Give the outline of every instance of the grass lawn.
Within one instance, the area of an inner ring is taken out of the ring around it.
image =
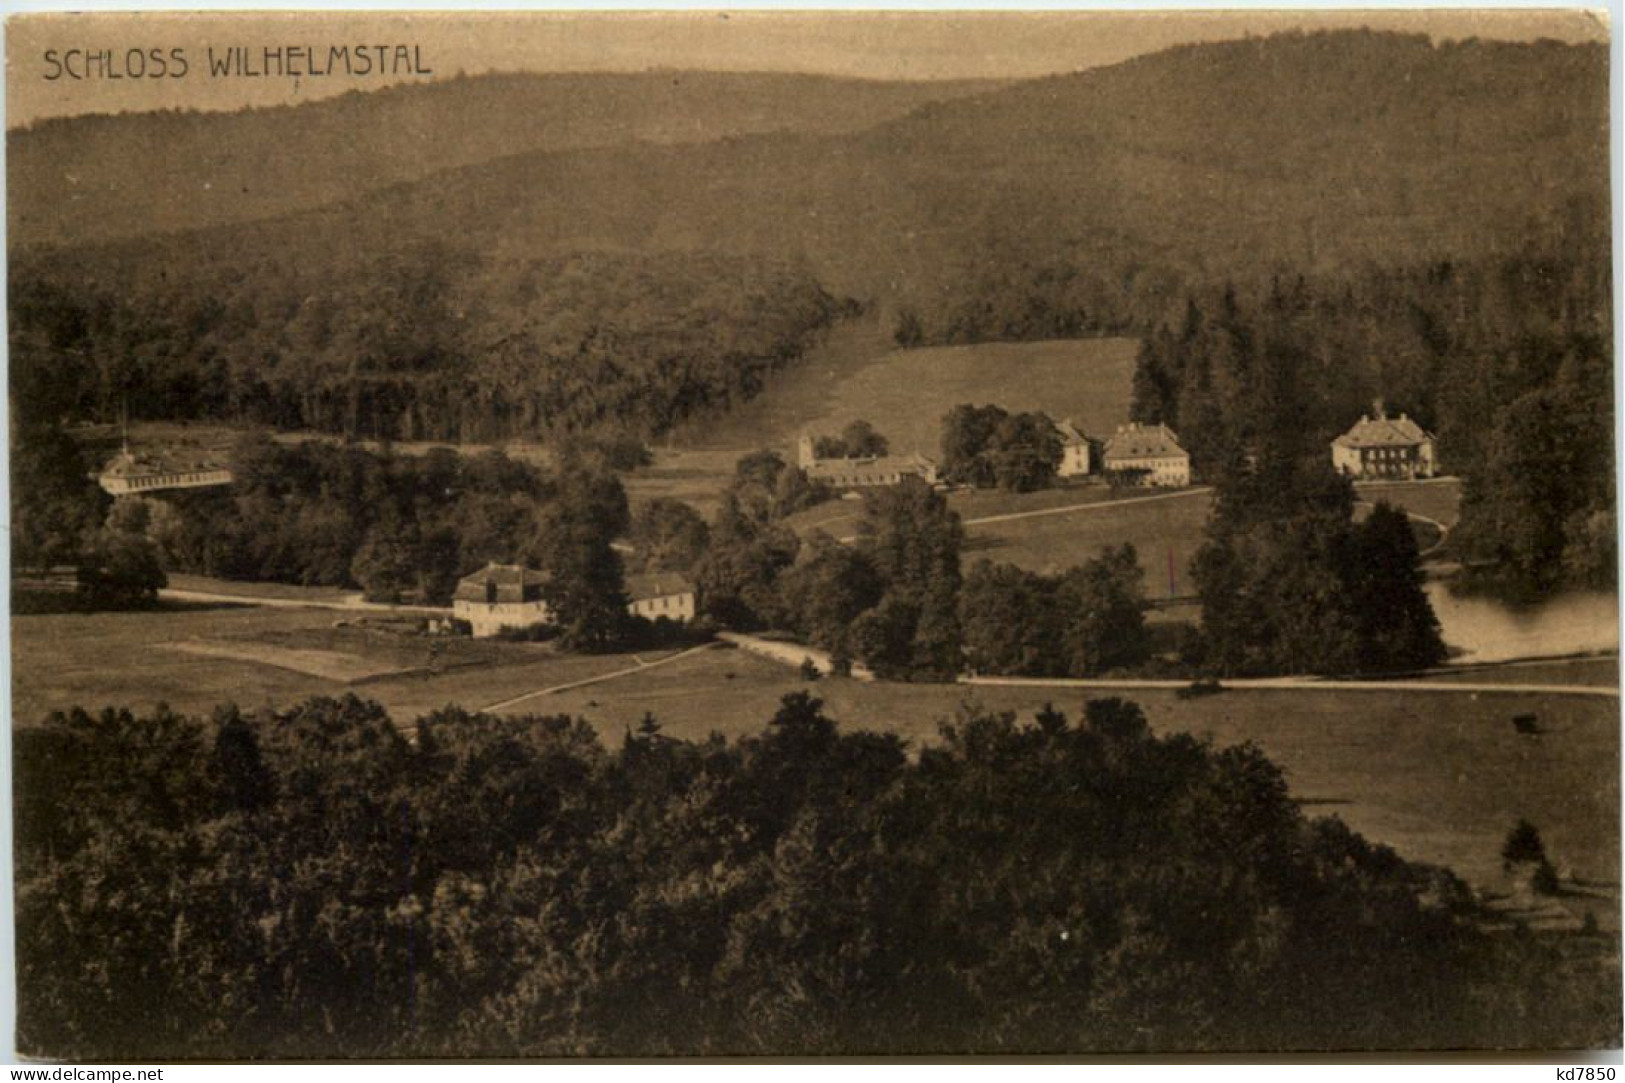
[[[1367,837],[1392,846],[1409,859],[1447,865],[1485,890],[1508,890],[1497,852],[1506,832],[1520,816],[1537,824],[1559,869],[1601,894],[1563,899],[1570,908],[1596,907],[1603,927],[1617,927],[1619,840],[1619,706],[1613,701],[1530,694],[1463,694],[1442,702],[1438,696],[1388,692],[1242,690],[1185,702],[1165,690],[1120,693],[1142,704],[1155,731],[1210,736],[1221,745],[1253,741],[1285,771],[1292,791],[1310,815],[1336,815]],[[649,711],[671,736],[698,740],[715,731],[732,737],[759,732],[785,693],[806,688],[825,701],[825,710],[846,728],[895,732],[915,746],[937,739],[938,724],[971,702],[1028,716],[1049,700],[1075,715],[1085,696],[1069,690],[887,684],[825,679],[808,685],[792,669],[737,651],[712,651],[642,675],[530,702],[517,710],[559,710],[588,718],[612,746]],[[1533,712],[1544,730],[1536,738],[1516,734],[1511,716]]]
[[[854,419],[866,419],[888,437],[893,451],[939,456],[942,417],[957,404],[996,404],[1010,411],[1041,410],[1057,420],[1071,417],[1089,434],[1107,434],[1126,419],[1137,342],[1129,339],[1096,339],[928,348],[889,352],[864,369],[833,386],[822,410],[808,409],[802,423],[812,433],[835,433]]]
[[[1454,683],[1546,684],[1604,687],[1618,687],[1621,683],[1618,657],[1597,657],[1548,661],[1518,662],[1495,665],[1461,667],[1459,671],[1429,676],[1425,679]]]
[[[205,712],[228,700],[245,708],[284,707],[310,696],[358,693],[400,711],[403,722],[451,701],[480,706],[527,691],[635,665],[625,656],[583,657],[557,654],[549,645],[419,637],[390,630],[393,621],[354,618],[334,611],[253,607],[172,605],[153,612],[14,616],[12,622],[12,687],[14,724],[34,725],[52,710],[113,705],[147,709],[160,701],[186,712]]]
[[[1502,837],[1518,817],[1538,825],[1551,855],[1567,876],[1600,885],[1603,900],[1618,898],[1619,704],[1611,700],[1529,694],[1408,694],[1402,691],[1242,690],[1186,702],[1164,689],[1125,693],[1143,705],[1155,730],[1210,735],[1222,745],[1254,740],[1285,771],[1292,790],[1312,814],[1336,814],[1370,838],[1392,845],[1408,858],[1448,865],[1481,886],[1504,888],[1497,854]],[[230,700],[246,708],[289,705],[311,695],[355,693],[382,703],[402,725],[449,702],[472,708],[637,665],[635,656],[565,656],[533,644],[464,643],[471,660],[493,664],[349,683],[250,659],[253,649],[329,651],[357,659],[412,662],[428,641],[333,625],[333,614],[315,610],[180,606],[149,613],[13,617],[13,706],[16,725],[36,724],[51,709],[124,705],[146,710],[159,700],[193,714]],[[504,713],[571,714],[589,719],[612,746],[651,712],[671,736],[699,739],[714,731],[734,737],[760,732],[785,693],[809,687],[844,728],[893,731],[915,746],[937,739],[938,725],[971,699],[989,708],[1030,714],[1048,700],[1074,713],[1086,696],[1074,690],[890,684],[827,679],[806,685],[793,669],[735,650],[715,649],[599,684],[531,699]],[[1543,673],[1571,684],[1605,680],[1611,661],[1591,660],[1478,671],[1497,680],[1535,682]],[[239,657],[201,656],[163,647],[188,640],[237,645]],[[1539,716],[1539,736],[1519,736],[1510,720],[1523,712]],[[1606,928],[1614,905],[1576,896],[1564,905],[1598,905]]]
[[[1015,493],[996,490],[955,490],[948,497],[949,506],[967,521],[994,516],[1065,507],[1098,504],[1147,494],[1143,490],[1115,489],[1105,485],[1085,484],[1062,484],[1054,488],[1025,493]]]
[[[77,706],[93,709],[113,704],[146,710],[161,701],[182,712],[202,712],[228,700],[248,708],[291,703],[307,695],[335,692],[344,686],[291,670],[242,659],[207,657],[166,648],[165,644],[193,639],[217,641],[284,632],[332,620],[332,614],[309,610],[236,607],[172,607],[154,612],[13,616],[12,621],[12,707],[14,724],[35,724],[51,711]]]
[[[1085,503],[1104,505],[1072,515],[1054,515],[967,527],[966,561],[985,558],[1039,571],[1057,572],[1098,554],[1100,547],[1128,542],[1137,548],[1152,597],[1168,596],[1171,552],[1176,594],[1191,593],[1188,571],[1190,561],[1202,544],[1212,498],[1206,493],[1144,503],[1122,502],[1159,494],[1154,491],[1115,491],[1106,488],[1076,487],[1025,494],[986,492],[954,494],[950,503],[967,519]],[[1459,485],[1453,482],[1406,483],[1360,488],[1356,498],[1363,501],[1385,500],[1414,513],[1452,525],[1459,502]],[[1436,530],[1416,523],[1419,544],[1425,547],[1437,540]],[[1369,512],[1357,506],[1357,514]]]
[[[1011,563],[1033,571],[1058,572],[1098,555],[1101,547],[1132,543],[1147,574],[1148,592],[1154,597],[1191,593],[1188,566],[1201,544],[1212,498],[1206,492],[1191,495],[1133,503],[1117,501],[1097,509],[968,527],[964,558],[968,563],[982,558]],[[1174,590],[1170,591],[1170,563],[1174,574]]]
[[[898,350],[874,317],[836,327],[822,344],[788,370],[772,378],[760,396],[731,410],[725,417],[690,421],[673,434],[672,447],[725,453],[733,458],[762,447],[792,452],[799,434],[834,434],[853,419],[865,418],[889,439],[893,452],[939,455],[941,419],[954,404],[997,404],[1009,410],[1041,410],[1058,419],[1071,417],[1091,433],[1108,433],[1127,418],[1137,340],[1091,339]]]
[[[311,587],[289,584],[218,579],[213,577],[180,573],[168,573],[168,588],[178,590],[256,598],[299,601],[328,602],[341,602],[347,598],[360,596],[360,592],[336,587]]]
[[[755,448],[699,448],[659,447],[653,450],[653,464],[622,476],[628,499],[634,507],[655,498],[677,499],[687,503],[708,520],[712,518],[720,504],[721,494],[732,479],[737,460]]]
[[[1460,518],[1461,487],[1459,481],[1450,479],[1442,481],[1360,484],[1355,489],[1356,500],[1372,504],[1384,501],[1411,513],[1423,516],[1453,527]]]

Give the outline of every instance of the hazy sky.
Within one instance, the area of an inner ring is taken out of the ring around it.
[[[384,15],[368,13],[212,13],[43,15],[14,16],[6,25],[7,110],[9,127],[51,115],[170,108],[218,109],[293,103],[402,80],[388,75],[220,77],[211,75],[207,52],[245,46],[259,64],[265,47],[309,47],[325,58],[332,45],[407,45],[433,74],[405,76],[418,80],[494,71],[637,71],[652,68],[797,71],[877,78],[923,79],[1032,76],[1099,66],[1178,43],[1276,32],[1284,29],[1362,26],[1426,32],[1440,38],[1555,38],[1567,41],[1606,39],[1603,15],[1577,11],[1435,9],[1431,11],[1205,12],[844,12],[474,13]],[[86,66],[83,53],[104,52],[119,78]],[[186,75],[175,79],[174,49],[185,55]],[[166,77],[155,78],[154,50],[165,56]],[[140,66],[147,77],[127,77]]]

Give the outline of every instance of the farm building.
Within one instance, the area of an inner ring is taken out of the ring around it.
[[[1379,405],[1375,416],[1365,415],[1350,429],[1332,442],[1331,449],[1334,468],[1345,476],[1357,479],[1431,478],[1436,472],[1434,437],[1403,413],[1396,419],[1388,418]]]
[[[628,608],[633,615],[655,620],[663,617],[676,622],[687,622],[695,617],[695,593],[693,585],[682,577],[671,573],[628,575],[624,583],[631,602]]]
[[[95,479],[102,489],[114,496],[151,493],[169,490],[201,488],[231,484],[233,477],[229,469],[218,463],[204,459],[188,459],[181,454],[165,455],[148,454],[138,458],[126,445]]]
[[[1179,487],[1189,485],[1191,480],[1190,456],[1180,445],[1176,434],[1165,425],[1143,425],[1131,422],[1118,427],[1116,432],[1104,443],[1104,468],[1107,472],[1132,480],[1135,484],[1158,487]]]
[[[1055,424],[1062,446],[1062,458],[1056,473],[1062,478],[1086,476],[1094,472],[1096,466],[1094,442],[1075,425],[1070,418]]]
[[[474,637],[489,637],[505,628],[522,628],[550,621],[550,610],[541,596],[548,574],[521,566],[490,563],[485,568],[462,579],[454,595],[453,616],[469,623]]]
[[[803,434],[798,443],[798,463],[811,481],[820,482],[839,488],[859,488],[895,485],[910,476],[919,477],[928,484],[935,484],[938,479],[937,465],[931,459],[916,454],[906,455],[848,458],[816,458],[812,437]]]

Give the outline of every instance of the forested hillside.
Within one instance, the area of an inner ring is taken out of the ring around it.
[[[112,280],[257,277],[305,264],[330,272],[348,250],[383,256],[428,241],[466,245],[499,262],[579,249],[718,251],[795,261],[830,291],[875,300],[912,317],[920,341],[1028,338],[1146,327],[1188,278],[1200,282],[1285,260],[1310,271],[1517,252],[1531,237],[1568,237],[1606,220],[1606,53],[1601,46],[1430,41],[1391,34],[1337,33],[1186,46],[1104,69],[1034,81],[925,106],[909,115],[844,135],[769,96],[744,111],[700,109],[689,88],[666,104],[623,108],[628,77],[578,76],[596,94],[569,103],[572,118],[540,150],[508,129],[519,122],[491,106],[503,85],[475,79],[460,87],[393,91],[395,106],[350,99],[287,111],[317,133],[375,129],[344,118],[361,109],[396,109],[401,132],[432,132],[447,145],[415,164],[459,165],[501,145],[527,151],[367,192],[358,189],[409,174],[359,162],[300,173],[347,178],[339,188],[305,191],[291,207],[326,201],[320,210],[93,250],[89,266]],[[76,219],[95,217],[84,193],[26,174],[30,139],[57,138],[52,124],[19,137],[12,187],[19,207],[39,200]],[[182,153],[187,143],[161,125],[203,124],[205,119],[130,117],[57,123],[91,125]],[[266,180],[314,145],[308,132],[273,154],[270,142],[241,146],[232,162]],[[141,192],[118,191],[121,219],[159,230],[182,221],[146,211]],[[701,143],[631,143],[629,137],[684,135],[678,116],[693,116]],[[248,215],[287,208],[257,203],[234,182],[228,202]],[[167,203],[205,205],[216,196],[168,185]],[[538,95],[553,84],[518,81],[518,90]],[[59,249],[29,261],[47,268],[61,259]],[[211,222],[206,212],[187,209],[187,223]],[[14,227],[13,244],[35,234]],[[461,108],[479,119],[455,124]],[[778,134],[740,135],[770,125]]]
[[[1424,38],[1343,32],[1189,46],[1104,69],[1040,80],[923,109],[853,135],[817,135],[805,130],[692,144],[527,153],[445,172],[319,212],[199,237],[163,258],[207,259],[211,251],[325,251],[456,237],[500,255],[577,246],[709,249],[802,258],[828,288],[920,306],[928,337],[1008,337],[1003,323],[1024,318],[1018,302],[1081,309],[1080,330],[1143,322],[1174,272],[1207,277],[1281,260],[1321,267],[1514,251],[1530,236],[1557,233],[1602,211],[1606,200],[1606,55],[1602,47],[1470,43],[1433,45]]]
[[[1376,409],[1408,414],[1437,437],[1442,469],[1465,477],[1461,523],[1452,535],[1452,551],[1518,593],[1539,593],[1559,584],[1606,586],[1614,580],[1613,372],[1608,235],[1597,233],[1507,256],[1462,262],[1445,261],[1312,277],[1284,275],[1212,286],[1187,295],[1143,342],[1135,375],[1134,413],[1143,422],[1166,422],[1182,433],[1199,473],[1222,484],[1272,448],[1324,461],[1330,440]]]
[[[797,120],[775,134],[730,135],[704,143],[632,144],[529,152],[448,170],[298,214],[111,245],[37,250],[13,261],[13,366],[26,391],[67,392],[57,410],[102,417],[124,396],[141,412],[254,419],[364,434],[484,438],[615,422],[650,431],[737,399],[837,311],[832,296],[878,306],[907,344],[1145,332],[1228,281],[1261,294],[1280,273],[1303,274],[1331,297],[1346,283],[1376,304],[1341,325],[1413,324],[1404,294],[1426,266],[1476,267],[1479,279],[1524,275],[1518,261],[1557,253],[1559,289],[1595,325],[1599,305],[1562,285],[1607,228],[1607,63],[1603,46],[1430,41],[1423,37],[1349,31],[1186,46],[1099,70],[1026,82],[923,106],[908,115],[840,135]],[[1529,328],[1490,312],[1496,293],[1477,287],[1451,295],[1443,327],[1484,325],[1451,347],[1460,358],[1512,349]],[[1337,359],[1330,419],[1407,367],[1394,355]],[[1398,402],[1419,382],[1411,371],[1387,395]],[[1337,348],[1382,340],[1363,331],[1342,336]],[[476,80],[462,94],[496,92]]]
[[[882,82],[791,74],[658,71],[632,74],[518,74],[447,78],[287,107],[220,113],[175,111],[48,120],[7,135],[8,227],[12,245],[93,243],[121,237],[242,222],[324,205],[443,170],[528,151],[554,151],[642,142],[679,143],[778,130],[827,133],[858,130],[901,115],[919,104],[992,88],[996,82]]]
[[[768,260],[698,254],[562,253],[496,260],[457,243],[426,242],[393,250],[335,250],[320,264],[260,253],[226,253],[208,264],[157,257],[109,269],[89,257],[13,265],[11,285],[12,411],[31,420],[114,417],[123,405],[137,418],[208,418],[388,439],[494,441],[604,429],[648,437],[684,418],[718,412],[758,391],[769,373],[791,362],[820,330],[847,309],[801,270]]]

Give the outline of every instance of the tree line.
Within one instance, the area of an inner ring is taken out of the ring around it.
[[[1154,736],[1134,703],[1092,700],[1075,718],[1049,707],[1028,720],[968,708],[916,753],[893,735],[842,730],[807,693],[793,694],[755,736],[692,742],[667,736],[653,717],[612,744],[569,717],[496,718],[449,707],[403,725],[353,695],[249,715],[225,705],[208,717],[114,709],[62,713],[16,734],[18,1046],[28,1056],[76,1059],[491,1057],[999,1053],[1604,1046],[1619,1041],[1618,974],[1591,940],[1482,932],[1468,889],[1445,870],[1409,864],[1332,820],[1305,817],[1276,767],[1253,746],[1223,747],[1186,735]]]
[[[596,443],[565,444],[547,470],[510,458],[498,450],[467,456],[445,447],[415,456],[311,440],[284,444],[258,432],[240,437],[226,458],[235,480],[227,487],[110,499],[90,478],[82,451],[59,427],[22,427],[13,433],[13,561],[19,569],[49,570],[63,564],[75,566],[82,598],[93,609],[150,604],[166,581],[165,569],[232,580],[360,589],[373,602],[449,606],[460,579],[489,563],[523,564],[549,574],[543,593],[565,645],[598,651],[646,640],[651,631],[626,613],[625,561],[615,544],[628,534],[640,541],[633,571],[688,571],[706,545],[706,527],[687,506],[660,501],[643,510],[635,524],[620,480]]]
[[[1380,673],[1423,669],[1443,663],[1446,653],[1438,621],[1424,590],[1417,542],[1406,512],[1380,501],[1363,521],[1355,521],[1352,485],[1323,461],[1305,460],[1278,449],[1219,483],[1204,542],[1194,560],[1193,573],[1201,603],[1200,633],[1188,642],[1187,661],[1206,672],[1227,675]]]
[[[1133,417],[1176,427],[1202,477],[1216,481],[1243,471],[1264,444],[1292,438],[1303,457],[1328,456],[1330,441],[1381,402],[1390,414],[1406,413],[1437,436],[1440,465],[1463,478],[1462,517],[1451,538],[1451,549],[1468,563],[1469,576],[1527,596],[1565,585],[1609,586],[1614,578],[1613,402],[1608,249],[1577,238],[1562,248],[1533,247],[1504,257],[1320,276],[1289,275],[1194,290],[1143,339],[1134,380]]]
[[[113,419],[123,410],[148,419],[208,419],[376,439],[495,442],[593,430],[658,435],[684,419],[722,413],[757,394],[772,373],[791,363],[827,325],[854,307],[829,295],[805,271],[766,260],[694,254],[555,253],[544,257],[500,258],[449,242],[418,242],[387,253],[331,256],[315,267],[282,252],[229,260],[149,239],[139,250],[49,253],[17,261],[10,282],[11,391],[14,414],[34,420]]]

